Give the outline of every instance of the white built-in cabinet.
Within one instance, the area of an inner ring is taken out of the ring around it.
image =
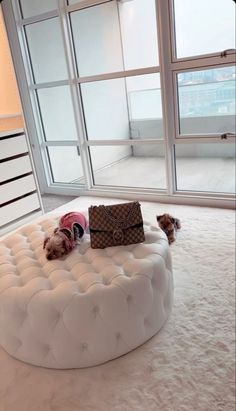
[[[42,213],[42,206],[36,178],[34,171],[26,134],[22,128],[17,130],[9,131],[0,133],[0,235],[3,235],[18,226]]]

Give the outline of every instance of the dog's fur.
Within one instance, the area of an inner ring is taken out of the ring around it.
[[[166,213],[165,214],[157,216],[156,217],[159,227],[166,233],[168,240],[169,244],[170,244],[175,241],[176,237],[176,231],[181,228],[181,224],[179,219],[172,216]]]
[[[46,251],[46,257],[48,260],[52,260],[58,258],[60,258],[66,255],[75,247],[76,243],[76,242],[70,239],[66,233],[58,228],[56,228],[52,236],[48,237],[45,238],[43,247]]]
[[[78,212],[69,212],[60,218],[59,222],[59,226],[55,229],[52,235],[45,238],[44,242],[43,247],[46,251],[46,259],[51,260],[65,256],[71,251],[75,248],[76,244],[79,244],[82,238],[87,227],[87,223],[86,219],[84,215]]]

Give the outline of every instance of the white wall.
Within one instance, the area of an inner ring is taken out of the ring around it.
[[[235,150],[232,144],[197,144],[189,143],[178,145],[178,157],[190,157],[235,158]],[[153,120],[138,120],[131,121],[131,137],[136,140],[141,138],[144,139],[157,139],[159,140],[163,138],[163,125],[161,120],[157,119]],[[210,133],[212,128],[211,127],[212,122],[220,128],[221,124],[228,120],[228,117],[232,117],[234,116],[227,116],[225,121],[224,116],[214,116],[216,117],[196,118],[191,118],[183,119],[183,124],[187,123],[186,127],[190,128],[194,131],[198,129],[200,123],[204,125],[206,130]],[[133,153],[134,156],[155,157],[162,157],[164,154],[164,146],[158,145],[155,154],[151,145],[141,146],[134,146]],[[233,121],[234,117],[230,120]]]

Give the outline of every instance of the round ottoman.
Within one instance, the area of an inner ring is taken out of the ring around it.
[[[115,247],[98,250],[91,249],[89,235],[85,235],[83,243],[75,248],[64,260],[47,261],[42,243],[47,232],[51,232],[57,225],[57,217],[51,217],[23,227],[15,233],[4,238],[0,244],[0,345],[13,357],[35,365],[53,368],[77,368],[97,365],[120,356],[128,352],[142,344],[158,332],[166,320],[171,310],[173,297],[173,288],[171,258],[168,244],[165,234],[158,228],[144,221],[145,243]]]

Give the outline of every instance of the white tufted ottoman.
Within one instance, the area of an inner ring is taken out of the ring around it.
[[[16,358],[35,365],[54,368],[78,368],[100,364],[120,356],[139,346],[155,334],[162,327],[171,310],[173,295],[173,287],[170,251],[165,234],[159,229],[144,222],[146,241],[142,244],[108,248],[103,250],[94,250],[90,248],[89,235],[85,236],[85,241],[63,260],[48,261],[42,248],[45,232],[51,232],[57,224],[57,219],[52,217],[34,224],[26,225],[15,233],[3,239],[0,244],[0,345],[10,354]]]

